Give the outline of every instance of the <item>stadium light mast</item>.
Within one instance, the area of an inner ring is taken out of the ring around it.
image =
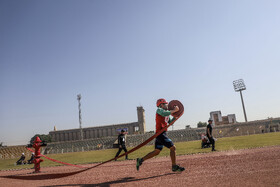
[[[245,107],[243,99],[242,92],[244,90],[246,90],[246,87],[244,83],[243,79],[239,79],[234,81],[233,82],[234,89],[236,92],[240,92],[241,100],[243,108],[244,118],[245,118],[245,122],[247,122],[247,118],[246,114]]]
[[[79,111],[79,121],[80,135],[82,141],[83,139],[83,133],[82,126],[81,111],[81,101],[80,103],[81,98],[81,94],[79,94],[78,93],[77,98],[79,105],[78,104]]]

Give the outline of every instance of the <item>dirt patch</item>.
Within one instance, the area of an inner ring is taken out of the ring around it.
[[[79,186],[87,187],[92,186],[146,186],[144,187],[153,186],[280,186],[280,146],[254,149],[208,153],[210,154],[202,154],[178,156],[177,159],[178,164],[185,167],[186,171],[179,173],[173,173],[171,170],[171,162],[169,157],[164,157],[151,159],[143,163],[138,172],[136,171],[135,160],[108,163],[96,168],[85,171],[68,166],[41,168],[42,172],[38,174],[32,174],[33,170],[5,171],[0,171],[0,182],[1,186]],[[94,165],[85,165],[89,167]]]

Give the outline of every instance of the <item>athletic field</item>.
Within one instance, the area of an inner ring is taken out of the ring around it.
[[[11,171],[4,170],[10,168],[10,169],[21,168],[13,165],[14,160],[1,160],[0,184],[6,186],[111,186],[195,186],[280,186],[280,133],[270,133],[265,134],[225,138],[222,138],[217,141],[217,147],[218,152],[213,152],[209,149],[200,149],[200,141],[186,142],[176,143],[177,151],[177,163],[186,168],[186,172],[178,173],[171,172],[171,164],[169,156],[169,151],[166,149],[157,157],[144,162],[139,171],[136,171],[135,160],[112,162],[84,171],[81,169],[69,166],[65,166],[55,167],[56,164],[45,160],[42,165],[42,172],[37,174],[33,174],[33,169],[9,170]],[[96,165],[94,162],[104,161],[113,157],[117,150],[113,150],[93,151],[89,152],[71,153],[56,155],[47,155],[50,157],[62,161],[72,163],[81,164],[85,167],[90,167]],[[147,146],[128,156],[132,159],[143,156],[150,151],[153,150],[153,146]]]

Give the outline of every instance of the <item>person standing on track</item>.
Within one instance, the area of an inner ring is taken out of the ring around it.
[[[215,148],[215,141],[212,135],[212,122],[214,122],[210,119],[209,118],[208,123],[206,130],[206,134],[210,142],[211,145],[212,143],[212,151],[216,151]]]
[[[175,172],[179,171],[184,171],[185,169],[184,167],[180,167],[180,166],[176,164],[176,148],[171,139],[168,138],[166,134],[167,129],[162,133],[156,137],[155,144],[155,150],[149,153],[145,156],[142,158],[137,158],[136,167],[138,171],[141,164],[145,161],[159,154],[163,148],[163,146],[164,146],[170,149],[170,154],[172,165],[172,171]],[[178,106],[175,106],[173,110],[168,110],[168,102],[164,99],[158,99],[157,102],[157,106],[158,108],[156,112],[156,133],[160,131],[164,128],[170,123],[177,118],[175,118],[174,116],[172,120],[171,120],[169,116],[174,113],[175,113],[179,110]]]
[[[122,129],[121,132],[122,133],[118,135],[118,143],[119,149],[115,157],[115,160],[117,160],[117,158],[122,150],[124,150],[126,154],[127,151],[125,143],[125,130]],[[128,155],[126,155],[126,160],[128,160]]]

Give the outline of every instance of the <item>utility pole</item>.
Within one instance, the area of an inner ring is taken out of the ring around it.
[[[240,92],[241,99],[243,110],[245,121],[246,122],[247,122],[247,118],[246,114],[245,107],[243,99],[242,92],[244,90],[246,90],[246,87],[244,83],[243,79],[241,79],[233,81],[234,90],[237,92]]]
[[[83,133],[82,126],[81,111],[81,101],[80,103],[81,98],[81,94],[78,94],[77,97],[78,102],[79,104],[78,103],[79,113],[79,121],[80,135],[80,139],[83,140]]]

